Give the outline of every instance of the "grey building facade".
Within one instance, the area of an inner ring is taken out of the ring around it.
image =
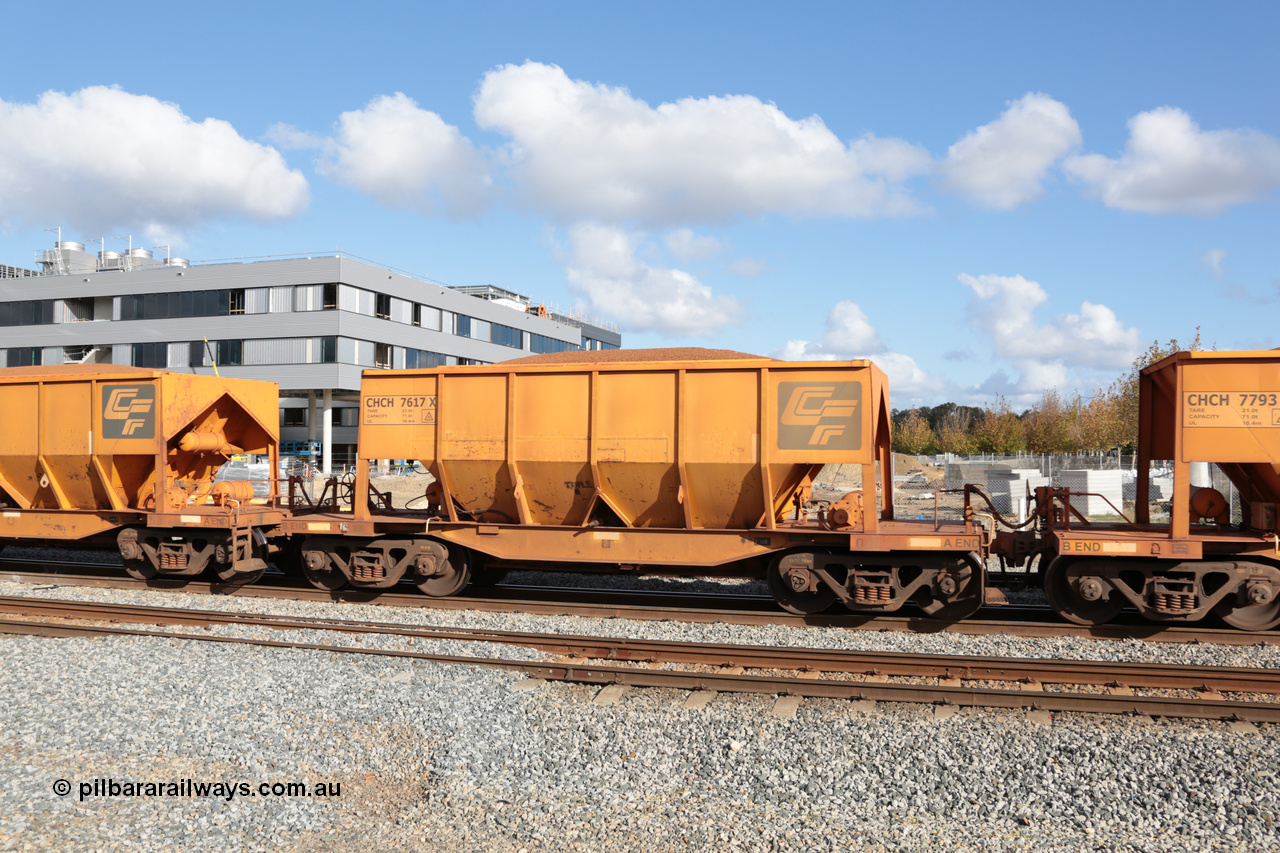
[[[322,447],[321,469],[329,472],[354,459],[358,394],[362,370],[492,363],[535,353],[618,348],[622,340],[617,330],[545,312],[521,294],[492,287],[452,289],[345,254],[192,264],[182,259],[155,260],[147,250],[88,253],[80,243],[60,241],[53,250],[36,253],[38,271],[0,265],[0,367],[78,363],[110,363],[278,382],[281,390],[281,444],[316,441]]]

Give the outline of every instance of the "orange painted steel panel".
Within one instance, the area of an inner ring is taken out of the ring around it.
[[[181,508],[207,494],[217,469],[233,453],[267,454],[275,466],[278,441],[278,389],[276,384],[108,365],[71,365],[0,370],[0,503],[21,511],[160,510]],[[205,450],[184,451],[181,447],[184,438]],[[203,438],[193,443],[192,434]]]
[[[1141,409],[1139,431],[1138,489],[1141,493],[1147,486],[1147,466],[1152,459],[1173,459],[1175,464],[1172,534],[1176,539],[1188,537],[1189,463],[1199,462],[1217,463],[1240,491],[1248,521],[1248,502],[1280,502],[1280,353],[1273,351],[1239,351],[1231,352],[1179,352],[1140,371]],[[1141,500],[1136,508],[1139,522],[1148,520],[1147,506]]]
[[[539,525],[735,530],[771,527],[785,515],[792,492],[824,463],[863,464],[869,530],[875,528],[874,463],[888,454],[888,384],[885,375],[868,361],[804,363],[748,359],[708,361],[625,361],[495,365],[363,373],[360,459],[415,458],[429,468],[461,510],[458,520]],[[892,516],[891,490],[886,490],[885,519]]]

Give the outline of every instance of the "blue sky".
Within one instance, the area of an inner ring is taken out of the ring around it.
[[[991,401],[998,392],[1025,406],[1049,387],[1086,392],[1118,375],[1150,341],[1201,335],[1220,350],[1280,346],[1270,320],[1280,296],[1280,6],[1274,3],[940,4],[586,3],[366,4],[235,2],[189,10],[170,4],[19,6],[8,11],[4,70],[0,72],[0,263],[27,267],[60,224],[65,240],[134,234],[134,245],[165,245],[194,260],[340,250],[454,285],[494,284],[619,325],[628,346],[703,345],[789,358],[872,358],[890,373],[895,404]]]

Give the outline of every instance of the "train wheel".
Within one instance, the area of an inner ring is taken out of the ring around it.
[[[1051,606],[1064,618],[1081,625],[1096,625],[1109,622],[1124,608],[1125,599],[1115,591],[1110,582],[1094,574],[1088,561],[1069,560],[1059,557],[1050,564],[1044,575],[1044,590]]]
[[[968,618],[978,611],[982,604],[982,597],[974,597],[974,598],[939,604],[935,610],[925,610],[930,619],[951,622],[961,621]]]
[[[225,576],[219,572],[219,576],[224,582],[237,586],[241,586],[256,583],[264,576],[266,569],[264,568],[253,571],[235,573]]]
[[[799,555],[785,555],[773,559],[767,571],[767,582],[770,592],[778,604],[787,611],[799,615],[810,615],[820,613],[830,608],[837,598],[836,593],[805,571],[792,571],[784,574],[782,563],[786,557]]]
[[[435,555],[429,575],[417,572],[415,582],[418,588],[427,595],[434,597],[446,597],[458,593],[470,582],[472,575],[472,559],[469,551],[461,546],[433,543]]]
[[[1258,570],[1259,576],[1255,576],[1243,592],[1242,597],[1247,603],[1240,603],[1236,596],[1230,596],[1215,607],[1214,612],[1230,626],[1246,631],[1264,631],[1280,625],[1280,597],[1277,593],[1277,583],[1280,579],[1280,572],[1273,568],[1260,566]]]
[[[149,580],[158,576],[158,571],[144,556],[143,558],[130,560],[122,560],[126,573],[135,578],[141,580]]]
[[[152,562],[138,541],[138,530],[129,528],[121,531],[118,537],[118,548],[125,571],[132,577],[141,580],[148,580],[154,578],[159,574],[158,569]]]
[[[1244,631],[1265,631],[1280,625],[1280,599],[1266,604],[1240,606],[1226,605],[1218,605],[1215,611],[1228,625]]]
[[[955,597],[950,600],[934,596],[939,593],[931,593],[927,602],[920,604],[921,608],[930,618],[942,621],[959,621],[973,615],[983,605],[985,575],[981,563],[976,558],[959,558],[940,578],[938,584],[950,583],[950,590],[939,590]]]
[[[307,550],[302,553],[302,568],[307,581],[319,589],[331,591],[345,587],[348,579],[341,569],[337,567],[326,552],[319,550]]]

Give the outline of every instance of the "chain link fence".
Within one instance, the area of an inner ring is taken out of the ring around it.
[[[892,477],[898,518],[933,520],[935,512],[940,520],[960,520],[963,512],[963,495],[956,493],[969,483],[981,487],[992,498],[997,510],[1011,520],[1024,519],[1031,505],[1028,496],[1038,485],[1070,488],[1073,493],[1095,493],[1104,497],[1073,500],[1073,506],[1093,520],[1121,520],[1121,513],[1132,521],[1138,498],[1136,456],[1083,454],[959,455],[952,454],[912,456],[894,453]],[[1173,491],[1173,466],[1171,461],[1151,461],[1147,497],[1152,523],[1168,522]],[[1238,491],[1217,465],[1208,465],[1209,484],[1230,501],[1233,525],[1241,522],[1241,508]],[[861,486],[860,470],[855,477],[829,477],[825,468],[818,483],[828,482],[835,488],[855,482],[848,491]],[[831,468],[858,468],[858,466],[827,466]]]

